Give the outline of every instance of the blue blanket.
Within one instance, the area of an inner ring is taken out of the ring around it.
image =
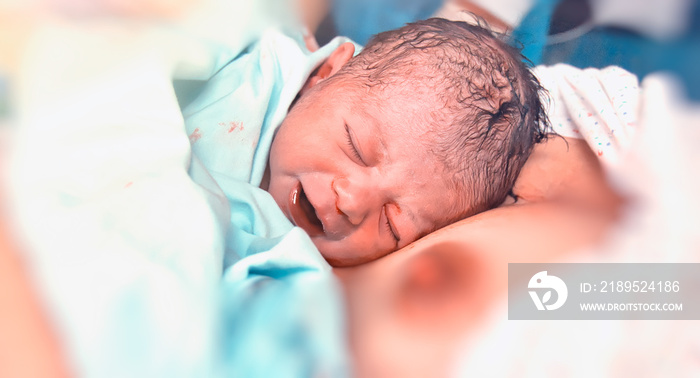
[[[276,125],[283,117],[293,91],[328,50],[312,56],[299,47],[302,39],[284,1],[270,0],[251,2],[205,2],[184,19],[145,25],[140,21],[48,22],[40,28],[27,51],[27,64],[18,85],[23,95],[18,104],[18,125],[11,172],[12,197],[18,228],[27,246],[27,257],[38,287],[76,373],[88,377],[316,376],[349,375],[341,293],[330,269],[305,234],[281,217],[270,196],[257,188],[260,155],[240,166],[249,175],[244,178],[213,169],[214,160],[196,147],[206,145],[206,135],[194,133],[225,88],[215,82],[244,58],[271,52],[279,54],[266,66],[274,76],[245,76],[230,92],[243,88],[251,93],[267,91],[276,99],[260,117],[259,136],[271,140]],[[210,126],[228,135],[253,128],[254,108],[241,119],[223,119]],[[295,62],[306,62],[290,77],[276,61]],[[295,84],[275,87],[277,76]]]

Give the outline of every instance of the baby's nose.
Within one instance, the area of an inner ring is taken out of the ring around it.
[[[378,206],[376,203],[379,197],[378,189],[365,179],[364,181],[358,180],[350,181],[347,177],[338,177],[332,181],[332,187],[336,194],[336,206],[338,210],[346,215],[350,222],[354,225],[358,225],[362,222],[372,209]]]

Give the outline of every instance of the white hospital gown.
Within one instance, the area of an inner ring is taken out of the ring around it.
[[[562,136],[585,139],[591,148],[605,165],[619,165],[621,152],[627,150],[635,132],[639,106],[638,87],[638,80],[636,76],[618,67],[610,67],[602,69],[581,69],[563,64],[552,67],[539,67],[534,70],[542,85],[549,92],[548,101],[544,101],[553,131]]]

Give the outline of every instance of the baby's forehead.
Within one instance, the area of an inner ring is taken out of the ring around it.
[[[325,85],[316,95],[321,98],[332,98],[336,109],[354,130],[366,130],[389,150],[393,146],[404,149],[410,149],[414,152],[431,152],[443,136],[449,135],[452,121],[449,110],[435,89],[417,81],[395,80],[379,83],[363,75],[343,76],[330,85]]]

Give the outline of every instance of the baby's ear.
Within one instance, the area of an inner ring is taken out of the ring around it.
[[[342,66],[346,63],[353,57],[355,50],[354,44],[350,42],[345,42],[333,51],[330,55],[312,75],[307,81],[301,92],[303,92],[312,87],[321,81],[326,79],[338,72]]]

